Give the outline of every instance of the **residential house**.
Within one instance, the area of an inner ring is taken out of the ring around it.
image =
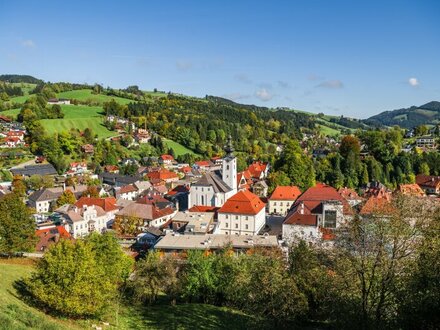
[[[118,174],[119,172],[119,167],[115,165],[105,165],[103,168],[104,172],[111,173],[113,173]]]
[[[144,129],[137,129],[136,133],[135,134],[135,141],[140,144],[147,143],[150,141],[151,137],[151,136],[148,130]]]
[[[237,189],[240,190],[246,189],[250,190],[252,186],[253,182],[252,177],[249,171],[247,170],[237,173]]]
[[[186,257],[186,252],[190,250],[198,250],[210,252],[214,252],[219,251],[227,247],[236,253],[243,253],[257,247],[264,248],[279,248],[278,241],[276,236],[262,235],[250,235],[246,236],[236,235],[217,234],[193,235],[167,234],[157,242],[154,248],[162,253],[170,255]]]
[[[82,152],[86,153],[84,154],[92,155],[94,152],[94,146],[91,144],[84,144],[86,145],[82,145],[81,148]]]
[[[416,184],[400,184],[396,190],[396,192],[401,193],[401,194],[411,196],[422,197],[426,196],[425,192],[424,191],[419,185],[415,183]]]
[[[112,173],[104,172],[99,174],[99,178],[103,184],[106,184],[117,187],[121,187],[127,185],[132,184],[138,181],[142,180],[142,177],[138,175],[124,175],[116,173]]]
[[[269,165],[267,162],[255,161],[246,169],[250,172],[252,179],[259,180],[261,180],[267,178],[269,170]]]
[[[289,211],[291,207],[297,199],[301,194],[301,192],[297,186],[277,186],[268,199],[268,208],[269,214],[277,214],[285,216]]]
[[[52,98],[48,99],[47,103],[52,105],[56,104],[61,105],[70,105],[71,103],[69,99],[59,98],[61,99],[55,98]]]
[[[210,212],[177,212],[171,220],[171,227],[174,231],[179,232],[190,235],[202,235],[213,232],[214,226],[214,213]]]
[[[433,176],[425,175],[421,174],[416,176],[416,183],[424,190],[427,195],[439,195],[440,193],[440,176]]]
[[[359,196],[357,192],[353,189],[345,187],[339,189],[338,192],[349,204],[352,207],[358,205],[363,202],[363,198]]]
[[[28,203],[29,207],[35,208],[37,213],[46,213],[51,211],[51,208],[54,202],[60,197],[64,190],[63,187],[56,187],[52,188],[43,188],[36,191],[31,194],[28,199]],[[87,185],[77,185],[73,187],[66,187],[66,190],[69,190],[73,192],[76,198],[79,198],[87,189]]]
[[[160,169],[160,170],[147,173],[147,176],[150,180],[157,179],[164,181],[165,183],[169,183],[178,181],[179,179],[178,175],[176,173],[164,168]]]
[[[139,193],[138,188],[133,184],[114,188],[115,196],[118,199],[122,199],[132,201],[138,197]]]
[[[285,241],[290,242],[296,239],[303,239],[310,242],[333,239],[334,235],[333,230],[352,218],[353,212],[349,204],[333,187],[318,182],[315,186],[308,189],[297,199],[284,220],[282,227],[282,236]]]
[[[90,233],[93,232],[103,233],[107,228],[108,217],[105,211],[101,207],[94,205],[84,205],[81,207],[67,204],[57,209],[55,212],[59,214],[66,229],[74,238],[78,238],[86,236]]]
[[[176,162],[173,156],[168,154],[164,154],[159,157],[159,164],[161,164],[165,166],[170,166],[174,164]]]
[[[416,147],[424,149],[434,149],[436,146],[435,142],[435,138],[433,136],[427,135],[428,136],[423,136],[416,139]]]
[[[15,148],[26,145],[25,144],[25,142],[17,137],[7,137],[4,141],[4,146],[7,148]]]
[[[116,199],[113,197],[97,198],[91,197],[87,197],[83,196],[79,200],[78,199],[74,205],[79,208],[81,208],[84,206],[98,206],[103,209],[107,216],[107,223],[112,220],[114,219],[115,215],[119,210]]]
[[[268,191],[269,188],[265,180],[259,180],[252,185],[251,190],[253,193],[262,198],[266,198]]]
[[[265,209],[266,205],[258,196],[247,190],[243,190],[230,197],[218,211],[218,228],[215,233],[230,235],[256,235],[264,227],[266,214]]]
[[[196,161],[194,164],[195,167],[204,172],[209,171],[211,171],[215,164],[208,160],[203,160],[201,161]]]
[[[88,172],[87,167],[87,163],[85,162],[73,162],[69,164],[69,168],[67,172],[65,173],[68,175],[72,175],[72,176],[86,173]]]
[[[35,234],[38,238],[38,241],[36,245],[36,252],[45,252],[52,244],[56,243],[61,239],[66,239],[71,240],[72,236],[66,230],[63,226],[52,226],[54,227],[49,227],[42,229],[36,230]]]
[[[168,221],[173,217],[176,212],[176,210],[170,207],[160,209],[152,203],[150,204],[141,203],[133,202],[128,202],[121,210],[116,213],[116,219],[120,219],[122,221],[130,222],[134,219],[141,220],[142,224],[138,229],[140,231],[144,230],[144,228],[151,227],[155,227],[160,228],[165,226],[170,223]]]
[[[166,193],[166,197],[174,203],[179,211],[184,211],[188,209],[189,195],[189,189],[190,189],[188,185],[182,184],[183,185],[178,185]]]

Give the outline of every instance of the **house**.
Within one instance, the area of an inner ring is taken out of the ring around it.
[[[392,197],[390,192],[385,194],[381,194],[376,196],[370,196],[360,210],[359,214],[361,217],[374,216],[384,216],[386,217],[392,215],[395,210],[391,202]]]
[[[174,163],[176,162],[173,156],[168,154],[164,154],[159,157],[159,164],[161,164],[165,166],[170,166]]]
[[[252,177],[249,171],[247,170],[237,173],[237,189],[240,190],[246,189],[250,190],[253,183]]]
[[[178,185],[171,190],[166,193],[166,198],[174,202],[179,211],[183,211],[188,209],[189,195],[189,189],[190,189],[188,185],[182,184],[184,185]]]
[[[277,186],[268,199],[268,208],[269,214],[277,214],[285,216],[288,212],[296,200],[301,194],[301,192],[297,186]]]
[[[139,194],[138,188],[133,184],[129,184],[131,185],[127,185],[120,187],[115,188],[115,196],[117,199],[121,199],[133,201]]]
[[[431,194],[435,195],[439,195],[440,193],[440,176],[430,176],[421,174],[416,176],[416,183],[424,190],[427,195],[431,195]]]
[[[73,162],[69,164],[69,170],[65,173],[68,175],[72,175],[72,176],[86,173],[88,172],[87,167],[87,163],[85,162]]]
[[[49,247],[51,245],[58,242],[61,239],[67,239],[71,240],[72,236],[66,230],[63,226],[53,226],[55,227],[50,227],[42,229],[36,230],[35,234],[38,238],[38,242],[36,245],[36,252],[45,252]]]
[[[111,173],[113,173],[118,174],[119,172],[119,167],[115,165],[105,165],[103,168],[104,172]]]
[[[201,161],[197,161],[194,163],[195,167],[202,171],[210,171],[214,165],[215,164],[208,160],[203,160]]]
[[[332,187],[321,183],[319,183],[312,187],[306,190],[296,201],[285,218],[282,225],[282,236],[285,241],[290,242],[296,239],[303,239],[310,242],[333,239],[334,237],[333,230],[352,218],[353,212],[348,202]]]
[[[250,172],[252,179],[259,180],[266,179],[269,171],[269,165],[267,162],[255,161],[251,164],[250,164],[247,170]]]
[[[215,156],[210,159],[212,163],[213,163],[218,166],[222,166],[223,158],[219,156]]]
[[[9,132],[8,130],[6,137],[9,138],[17,138],[21,141],[24,141],[25,131],[21,130],[10,130]]]
[[[147,176],[150,180],[157,179],[164,181],[165,183],[169,183],[178,181],[179,179],[178,175],[174,172],[171,171],[165,168],[160,169],[160,170],[147,173]]]
[[[236,253],[244,253],[257,247],[264,248],[278,248],[278,241],[276,236],[254,235],[243,236],[237,235],[212,234],[198,235],[189,235],[167,234],[157,242],[154,248],[162,253],[177,256],[177,255],[186,256],[186,251],[193,250],[200,250],[210,252],[216,252],[228,247]]]
[[[86,145],[82,145],[81,148],[82,152],[84,152],[86,154],[92,155],[94,152],[94,146],[91,144],[84,144]]]
[[[171,220],[171,227],[174,231],[183,233],[187,235],[202,235],[213,232],[214,226],[214,213],[210,212],[177,212]]]
[[[434,149],[436,146],[435,142],[435,138],[433,136],[427,135],[428,136],[423,136],[416,139],[416,147],[424,149]]]
[[[57,175],[57,171],[55,169],[52,164],[39,164],[35,165],[27,165],[23,167],[19,168],[13,168],[10,170],[14,176],[17,175],[27,177],[29,177],[33,175],[40,175],[42,176],[47,175],[51,175],[52,176]]]
[[[17,137],[7,137],[4,141],[5,144],[3,145],[7,148],[15,148],[26,145],[25,144],[24,141],[20,139]]]
[[[47,103],[52,105],[56,104],[61,105],[70,105],[71,103],[69,99],[59,98],[61,99],[55,98],[50,98]]]
[[[105,213],[106,211],[107,217],[107,221],[113,220],[115,215],[119,210],[119,209],[116,203],[116,199],[113,197],[97,198],[91,197],[87,197],[83,196],[79,200],[78,199],[74,205],[79,208],[81,208],[84,206],[98,206],[104,210]]]
[[[422,197],[426,196],[425,192],[424,191],[419,185],[415,183],[416,184],[400,184],[396,190],[396,192],[401,193],[401,194],[411,196]]]
[[[162,209],[169,207],[174,208],[174,203],[160,195],[161,194],[154,194],[148,193],[150,194],[141,197],[136,200],[137,203],[146,204],[151,204],[161,210]]]
[[[160,228],[166,225],[176,212],[173,208],[168,207],[161,210],[153,204],[148,204],[133,202],[128,202],[121,210],[116,213],[115,217],[121,221],[125,222],[136,221],[140,220],[143,223],[138,228],[139,231],[143,231],[146,227],[155,227]]]
[[[195,205],[216,206],[221,206],[225,203],[227,199],[234,195],[237,191],[237,160],[233,153],[231,138],[230,136],[228,142],[225,148],[226,155],[222,163],[222,171],[221,175],[217,172],[207,172],[197,181],[190,186],[190,201],[189,208]]]
[[[150,141],[151,137],[151,136],[148,130],[144,129],[137,129],[135,136],[135,141],[140,144],[147,143]]]
[[[247,190],[242,190],[237,193],[227,200],[224,204],[218,211],[218,228],[215,233],[230,235],[255,235],[265,226],[265,209],[266,205],[258,196]]]
[[[102,183],[117,187],[121,187],[127,185],[132,184],[138,181],[142,180],[142,177],[138,175],[124,175],[116,173],[115,173],[104,172],[99,174],[99,179],[100,179]]]
[[[266,198],[268,191],[269,188],[265,180],[259,180],[252,185],[251,190],[253,193],[262,198]]]
[[[345,187],[339,189],[338,192],[349,204],[352,207],[358,205],[363,202],[363,198],[360,197],[355,190],[350,188]]]
[[[59,214],[59,215],[66,230],[70,233],[72,237],[77,238],[83,237],[94,231],[102,234],[107,228],[108,217],[105,211],[101,207],[94,205],[84,205],[81,207],[67,204],[54,211]]]
[[[46,213],[51,211],[51,207],[54,202],[60,197],[64,190],[63,187],[55,187],[53,188],[43,188],[36,191],[31,194],[28,199],[28,206],[34,208],[37,213]],[[87,189],[87,185],[77,185],[73,187],[66,187],[66,190],[69,190],[73,192],[76,198],[79,198]]]

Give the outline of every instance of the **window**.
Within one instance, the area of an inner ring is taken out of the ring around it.
[[[225,233],[227,236],[229,234],[227,230]]]
[[[235,224],[235,228],[238,229],[238,224]]]
[[[249,228],[249,227],[246,223],[245,228],[247,231]]]
[[[235,219],[238,220],[238,216],[236,214]]]
[[[276,206],[277,204],[277,202],[274,202],[273,205]]]
[[[248,216],[247,215],[245,219],[248,220],[249,220]]]
[[[280,202],[280,206],[283,206],[283,202]]]
[[[229,165],[227,165],[226,169],[229,170]]]
[[[201,196],[201,204],[204,205],[204,196]]]
[[[228,228],[228,223],[226,221],[225,226],[225,228]]]
[[[325,211],[324,222],[324,227],[327,228],[336,228],[336,224],[337,212],[333,210],[327,210]]]
[[[228,219],[228,215],[226,215],[225,218]]]

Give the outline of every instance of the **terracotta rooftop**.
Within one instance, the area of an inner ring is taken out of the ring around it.
[[[296,200],[301,194],[301,192],[297,186],[277,186],[269,198],[269,200]]]
[[[220,209],[219,212],[222,213],[226,213],[245,214],[254,215],[258,214],[261,210],[265,208],[265,205],[258,196],[247,190],[243,190],[230,197]]]
[[[106,212],[117,210],[118,208],[116,204],[116,199],[112,197],[103,198],[81,197],[74,205],[81,208],[85,205],[89,206],[92,205],[98,206],[100,207]]]

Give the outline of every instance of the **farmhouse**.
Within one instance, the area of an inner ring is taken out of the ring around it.
[[[440,193],[440,176],[416,175],[416,183],[424,190],[427,195],[433,194],[435,195],[439,195]]]
[[[69,99],[59,98],[61,99],[55,98],[50,98],[47,103],[52,105],[56,104],[61,105],[70,105],[71,103]]]

